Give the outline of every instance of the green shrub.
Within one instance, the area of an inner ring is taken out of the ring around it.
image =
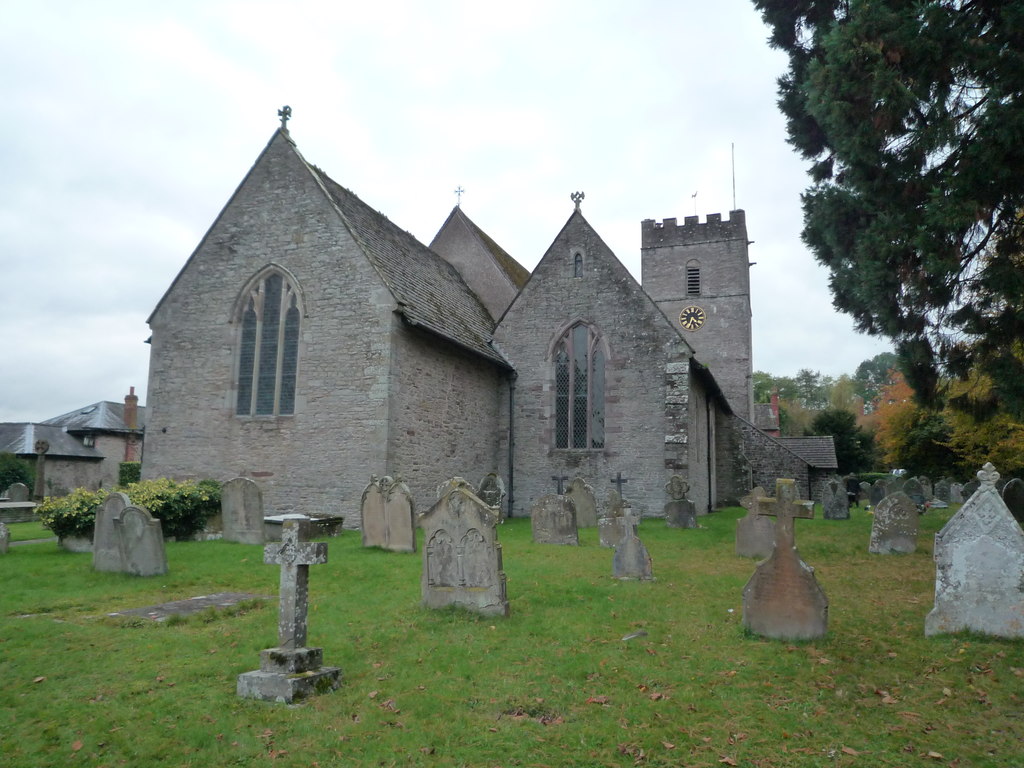
[[[31,490],[34,484],[34,467],[29,460],[22,459],[11,453],[0,453],[0,491],[4,491],[12,484],[20,482],[25,484]]]
[[[119,464],[119,477],[118,481],[120,486],[124,486],[141,481],[141,462],[137,461],[126,461]]]
[[[56,535],[61,537],[74,536],[92,537],[96,512],[112,491],[125,492],[133,505],[143,507],[161,521],[164,537],[186,538],[201,530],[209,517],[217,513],[220,507],[220,484],[212,480],[178,482],[163,478],[132,483],[109,490],[76,489],[66,496],[46,499],[37,509],[40,521]]]

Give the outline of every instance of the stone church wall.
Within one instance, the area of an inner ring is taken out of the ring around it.
[[[495,343],[517,369],[513,415],[515,435],[513,515],[528,515],[533,502],[556,488],[553,476],[583,476],[593,487],[602,506],[617,472],[629,480],[622,490],[638,512],[647,515],[661,514],[666,497],[663,487],[673,472],[688,473],[688,437],[666,416],[667,364],[687,364],[688,349],[659,311],[581,215],[572,216],[498,326]],[[577,319],[593,325],[607,345],[605,415],[605,447],[598,449],[559,449],[554,447],[554,367],[551,356],[554,343]],[[507,388],[503,388],[502,424],[507,429]],[[575,277],[574,255],[582,253],[582,275]],[[677,397],[688,398],[690,393],[676,388]]]
[[[750,467],[752,486],[760,486],[771,496],[774,492],[776,478],[794,479],[797,483],[799,498],[806,499],[816,498],[812,494],[810,471],[805,461],[773,440],[744,419],[734,416],[734,425],[741,438],[739,449],[743,459]]]
[[[391,363],[391,432],[388,443],[388,465],[377,470],[377,474],[400,474],[411,488],[418,511],[425,511],[435,502],[436,487],[451,476],[461,476],[475,485],[490,471],[504,475],[504,468],[497,465],[497,448],[495,438],[498,429],[499,385],[500,374],[495,366],[431,336],[406,328],[396,316]]]
[[[323,192],[280,136],[269,146],[211,228],[150,319],[152,339],[143,477],[230,479],[238,475],[255,479],[263,490],[267,514],[291,512],[344,514],[347,528],[357,524],[360,496],[370,474],[386,465],[389,351],[394,301],[353,241],[338,236],[337,219]],[[271,263],[290,273],[300,287],[303,306],[299,345],[295,414],[284,416],[235,416],[238,327],[235,314],[241,293],[252,277]]]

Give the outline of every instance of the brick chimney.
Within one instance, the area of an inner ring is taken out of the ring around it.
[[[128,428],[133,430],[138,428],[138,398],[135,394],[134,390],[134,386],[131,386],[129,394],[124,397],[124,405],[123,420]]]
[[[776,423],[778,423],[779,413],[779,394],[777,388],[773,387],[770,398],[771,409],[775,419]]]

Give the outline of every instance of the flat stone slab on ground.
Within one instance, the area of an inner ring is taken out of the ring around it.
[[[271,596],[247,593],[223,592],[170,602],[147,607],[116,612],[107,615],[114,616],[138,616],[156,621],[163,621],[173,615],[186,616],[191,615],[210,608],[224,609],[247,600],[272,600]]]

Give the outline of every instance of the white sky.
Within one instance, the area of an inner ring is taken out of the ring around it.
[[[751,246],[755,369],[788,376],[805,367],[837,377],[890,346],[852,331],[851,320],[832,309],[826,274],[801,243],[800,194],[808,184],[804,165],[786,143],[784,123],[775,105],[776,78],[785,70],[785,57],[767,47],[767,31],[749,0],[584,0],[311,2],[177,0],[173,3],[0,0],[0,92],[5,115],[0,122],[0,257],[2,261],[0,421],[40,421],[98,400],[121,400],[132,385],[145,405],[148,368],[147,317],[275,130],[279,106],[292,106],[291,134],[305,158],[421,240],[429,243],[455,203],[454,188],[464,186],[463,210],[523,265],[533,268],[571,213],[570,192],[584,190],[583,213],[615,253],[639,277],[640,221],[732,210],[731,146],[735,145],[736,207],[745,209]]]

